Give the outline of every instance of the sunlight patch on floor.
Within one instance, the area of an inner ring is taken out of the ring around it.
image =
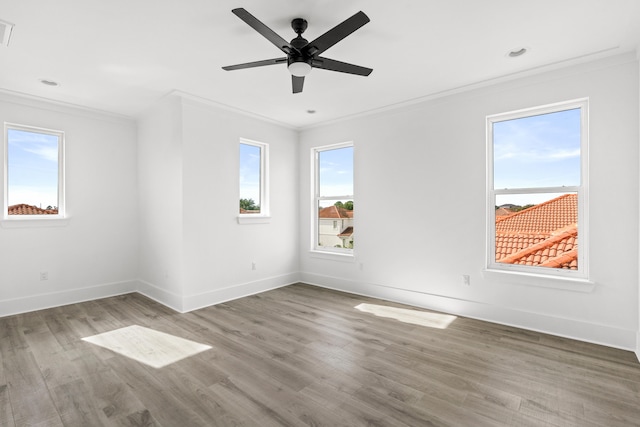
[[[155,368],[161,368],[168,365],[212,348],[213,347],[137,325],[133,325],[104,333],[83,338],[84,341],[100,346],[127,357]]]
[[[445,329],[457,318],[456,316],[437,313],[386,306],[382,305],[362,303],[355,307],[357,310],[375,315],[379,317],[391,318],[402,322],[439,329]]]

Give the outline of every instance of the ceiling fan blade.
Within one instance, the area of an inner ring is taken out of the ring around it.
[[[318,55],[325,51],[370,21],[368,17],[364,12],[360,11],[309,43],[302,49],[303,53],[310,55]]]
[[[286,54],[293,52],[300,52],[288,42],[264,24],[243,8],[237,8],[232,10],[232,12],[268,40]]]
[[[277,64],[282,63],[287,63],[287,57],[283,57],[281,58],[277,58],[265,60],[251,62],[222,67],[222,69],[229,71],[250,68]]]
[[[304,83],[304,77],[300,77],[294,76],[292,74],[292,83],[293,93],[298,93],[302,92]]]
[[[364,67],[339,61],[321,57],[313,58],[312,65],[313,67],[323,69],[340,72],[347,73],[364,76],[368,76],[373,70],[369,68]]]

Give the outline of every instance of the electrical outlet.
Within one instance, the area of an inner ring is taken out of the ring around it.
[[[41,281],[45,281],[48,280],[48,272],[40,272],[40,279]]]
[[[463,277],[463,283],[468,286],[470,285],[470,276],[465,274],[465,275],[461,276]]]

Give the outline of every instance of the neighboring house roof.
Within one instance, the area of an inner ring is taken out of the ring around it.
[[[353,210],[348,210],[344,208],[340,208],[335,206],[328,206],[330,207],[322,208],[319,212],[319,218],[324,219],[353,219]]]
[[[513,204],[509,203],[498,206],[501,208],[504,208],[508,210],[519,207],[520,206]]]
[[[14,205],[8,207],[8,215],[43,215],[58,214],[58,209],[43,209],[38,207],[25,204],[18,204]]]
[[[353,230],[354,230],[353,226],[348,226],[337,236],[341,238],[349,237],[353,235]]]
[[[504,207],[498,207],[500,208],[496,209],[495,214],[496,217],[500,216],[504,216],[509,215],[513,213],[514,212],[509,209]]]
[[[527,209],[506,216],[496,217],[496,262],[505,263],[571,269],[577,269],[578,228],[577,223],[577,194],[566,194]]]

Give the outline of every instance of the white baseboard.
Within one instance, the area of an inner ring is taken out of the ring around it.
[[[285,286],[299,282],[300,274],[296,272],[278,276],[263,279],[251,282],[239,284],[220,289],[213,290],[209,292],[183,297],[183,312],[186,312],[236,299]]]
[[[143,280],[138,280],[138,286],[135,290],[139,293],[159,303],[179,312],[183,312],[182,306],[183,306],[182,296],[172,292],[163,289]]]
[[[605,325],[552,316],[545,314],[524,311],[473,301],[384,286],[375,284],[358,282],[327,276],[305,273],[301,273],[300,281],[313,285],[365,296],[368,296],[434,310],[446,313],[525,329],[578,340],[636,352],[640,360],[640,335],[637,331],[617,328]]]
[[[133,292],[137,292],[178,312],[182,313],[232,300],[299,282],[299,272],[283,275],[235,285],[200,294],[183,297],[175,293],[163,289],[143,280],[132,280],[98,285],[85,288],[74,289],[7,300],[0,300],[0,317],[23,313],[114,296]]]
[[[108,297],[130,293],[137,290],[138,284],[136,280],[125,281],[102,284],[88,287],[41,294],[20,298],[4,300],[0,300],[0,317],[50,308]]]

